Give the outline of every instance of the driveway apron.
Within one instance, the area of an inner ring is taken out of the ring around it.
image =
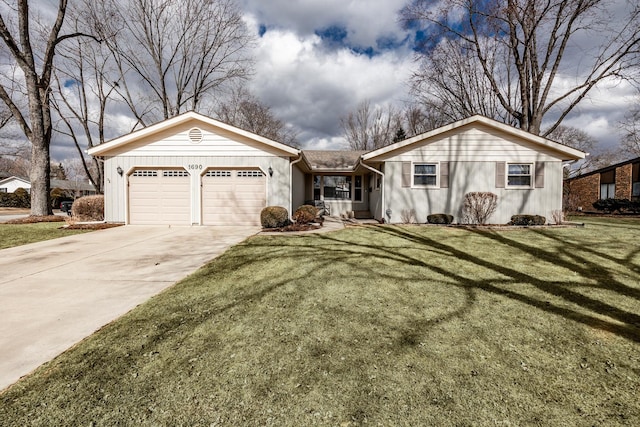
[[[259,232],[259,227],[200,227],[122,226],[8,249],[0,250],[0,373],[0,391],[100,328],[191,273],[232,246]]]

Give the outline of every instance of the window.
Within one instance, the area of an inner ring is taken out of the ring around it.
[[[437,164],[433,163],[428,164],[414,164],[413,169],[413,185],[422,187],[431,186],[437,186]]]
[[[616,169],[600,173],[600,198],[603,199],[611,198],[615,198],[615,170]]]
[[[632,197],[640,197],[640,182],[634,182],[632,185]],[[1,192],[3,190],[1,189],[0,189]]]
[[[360,202],[363,200],[362,197],[362,185],[363,177],[360,175],[358,175],[354,177],[354,201],[356,201]]]
[[[606,183],[602,183],[600,187],[600,198],[602,199],[615,198],[615,183],[606,184],[608,183]]]
[[[314,193],[314,200],[321,200],[321,176],[317,175],[314,175],[313,180],[314,178],[314,185],[313,189]]]
[[[7,190],[7,188],[0,188],[0,193],[5,193],[9,192]]]
[[[351,200],[351,184],[352,180],[351,176],[323,176],[323,189],[324,199]]]
[[[507,183],[507,187],[531,187],[532,181],[532,164],[508,164]]]

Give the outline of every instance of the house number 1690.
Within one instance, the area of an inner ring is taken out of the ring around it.
[[[203,169],[203,165],[199,164],[190,164],[189,166],[188,164],[188,169],[191,170],[201,170]]]

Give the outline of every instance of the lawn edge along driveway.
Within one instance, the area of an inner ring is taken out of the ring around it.
[[[191,273],[232,246],[259,232],[259,227],[199,227],[125,226],[0,250],[0,271],[4,272],[0,285],[0,390],[4,389],[22,377],[105,325]]]

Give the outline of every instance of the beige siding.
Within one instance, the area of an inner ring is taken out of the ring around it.
[[[415,162],[446,161],[468,162],[473,161],[512,161],[516,162],[535,161],[556,161],[560,159],[558,153],[548,148],[518,138],[490,127],[478,123],[468,127],[445,133],[434,138],[423,144],[417,143],[398,152],[394,152],[387,155],[381,160],[394,161],[411,161]]]
[[[312,199],[313,197],[312,191],[309,197],[305,196],[307,192],[305,186],[305,175],[296,164],[292,168],[292,203],[291,210],[294,211],[300,206],[304,204],[307,199]]]
[[[124,157],[167,156],[171,157],[184,156],[253,156],[278,155],[277,150],[236,134],[232,134],[219,128],[194,122],[189,122],[141,139],[114,150],[108,154]],[[197,143],[190,142],[189,131],[196,126],[202,130],[202,140]]]
[[[525,189],[496,188],[495,175],[496,161],[478,162],[449,162],[449,188],[414,188],[402,186],[402,161],[392,161],[385,164],[385,209],[391,209],[392,213],[388,221],[397,223],[401,221],[401,213],[403,209],[416,209],[418,222],[426,222],[427,215],[435,213],[445,213],[454,215],[456,222],[461,222],[463,197],[467,192],[488,191],[498,195],[498,209],[488,222],[499,224],[507,223],[514,214],[541,214],[551,221],[553,211],[562,208],[562,163],[558,161],[545,161],[545,187]]]

